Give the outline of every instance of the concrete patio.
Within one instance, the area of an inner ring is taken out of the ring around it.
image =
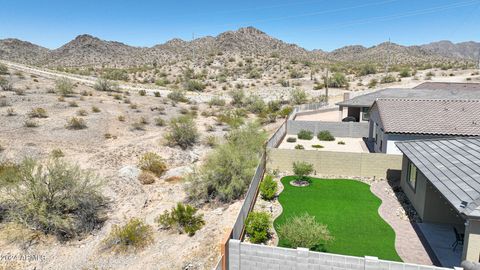
[[[417,225],[423,235],[424,238],[427,242],[430,248],[440,265],[444,267],[449,267],[460,266],[463,246],[461,245],[457,246],[456,250],[454,251],[451,245],[455,240],[455,236],[452,225],[445,224],[425,223],[417,223]]]

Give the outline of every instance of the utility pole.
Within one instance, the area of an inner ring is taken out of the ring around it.
[[[479,47],[479,51],[477,55],[477,69],[480,69],[480,49]]]
[[[387,75],[389,71],[390,61],[390,38],[388,39],[387,48],[387,60],[385,70],[385,75]]]
[[[195,61],[195,47],[193,43],[193,42],[195,39],[195,34],[193,31],[192,36],[192,65],[194,69]]]
[[[328,65],[326,69],[325,84],[325,93],[326,97],[325,95],[325,100],[328,106],[329,96],[329,91],[328,87],[329,81],[329,72]]]

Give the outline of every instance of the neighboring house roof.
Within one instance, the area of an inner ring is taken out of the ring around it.
[[[459,212],[471,217],[480,218],[480,138],[451,138],[453,139],[418,140],[398,142],[396,144],[399,149],[405,154],[435,187]]]
[[[371,114],[376,110],[379,114],[381,125],[385,133],[415,134],[436,135],[463,136],[480,136],[480,100],[459,100],[395,99],[377,99],[371,109]]]
[[[468,90],[473,90],[480,91],[480,83],[471,83],[451,82],[425,82],[413,88],[414,89],[431,89],[436,90],[441,89],[454,90],[461,90],[459,91]]]
[[[416,88],[412,89],[404,88],[390,88],[377,91],[369,94],[361,95],[345,101],[337,103],[336,104],[340,106],[355,107],[371,107],[375,100],[382,98],[397,98],[420,99],[480,99],[480,87],[476,88],[464,88],[451,86],[451,88],[445,87],[441,87],[433,89],[422,89]]]

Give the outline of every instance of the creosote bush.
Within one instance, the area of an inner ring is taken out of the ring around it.
[[[168,131],[165,136],[166,139],[170,145],[179,145],[182,149],[186,149],[189,147],[193,146],[196,141],[198,140],[199,134],[193,120],[190,116],[186,115],[175,118],[171,119],[169,124]]]
[[[178,90],[174,90],[168,94],[167,97],[168,98],[175,102],[187,102],[188,100],[188,98],[186,96],[184,91]]]
[[[288,218],[284,223],[279,226],[277,231],[280,238],[285,240],[288,246],[288,247],[295,248],[301,247],[321,251],[323,245],[333,240],[333,237],[331,236],[327,226],[320,223],[315,220],[315,217],[305,213],[305,214]]]
[[[48,118],[48,116],[47,111],[43,108],[42,108],[38,107],[40,108],[35,108],[30,111],[28,115],[31,118]]]
[[[139,174],[138,178],[139,182],[144,185],[152,184],[154,183],[156,179],[156,175],[153,173],[149,171],[143,171]]]
[[[73,94],[73,90],[74,86],[73,82],[70,79],[66,78],[59,78],[55,83],[55,89],[57,93],[58,94],[65,97],[65,96],[69,96]]]
[[[106,198],[100,193],[101,185],[98,177],[88,170],[83,170],[77,165],[71,164],[59,158],[54,158],[42,163],[38,162],[32,159],[26,159],[18,165],[18,173],[13,173],[0,181],[11,183],[10,185],[0,185],[1,190],[0,203],[6,212],[6,221],[23,224],[30,229],[57,236],[60,240],[65,240],[80,236],[102,226],[106,218],[105,212],[108,202]]]
[[[245,231],[249,237],[249,240],[253,243],[265,243],[269,239],[270,235],[269,231],[271,222],[270,214],[266,212],[251,212],[248,216],[245,223]]]
[[[120,90],[118,83],[110,81],[106,79],[102,78],[101,78],[97,80],[93,88],[98,91],[115,92],[121,91]]]
[[[266,139],[266,133],[256,125],[252,124],[248,124],[239,128],[232,129],[225,138],[225,143],[218,145],[207,157],[205,161],[200,167],[187,177],[187,184],[185,188],[190,199],[199,202],[203,202],[215,199],[226,202],[229,202],[238,198],[243,195],[251,181],[263,149],[263,145]]]
[[[174,207],[169,211],[165,210],[165,212],[157,217],[156,222],[160,225],[162,229],[173,229],[177,230],[179,234],[186,233],[190,236],[192,236],[200,229],[206,224],[203,218],[203,214],[197,214],[198,209],[193,206],[188,204],[178,203],[176,207]]]
[[[138,165],[140,169],[151,172],[152,173],[159,177],[164,174],[167,169],[167,167],[163,159],[158,154],[151,152],[147,152],[149,153],[144,154],[140,160]]]
[[[271,200],[275,198],[276,193],[278,189],[278,183],[273,180],[273,176],[271,175],[266,175],[260,185],[260,189],[261,197],[265,200]]]
[[[292,103],[292,104],[297,105],[307,103],[308,99],[308,96],[305,90],[296,88],[290,92],[290,99]]]
[[[137,250],[144,248],[153,242],[153,230],[151,226],[136,218],[131,218],[126,224],[122,226],[114,225],[112,230],[108,237],[103,241],[104,244],[107,249],[111,249],[116,252],[125,252],[130,249]]]

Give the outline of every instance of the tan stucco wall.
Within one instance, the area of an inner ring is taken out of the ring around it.
[[[466,227],[464,243],[462,260],[466,260],[476,262],[480,262],[480,221],[476,220],[469,220],[468,224]]]
[[[402,156],[396,155],[389,155],[373,153],[359,153],[337,152],[318,151],[283,149],[272,148],[267,150],[267,169],[275,169],[286,172],[292,172],[292,166],[293,162],[298,161],[308,162],[314,165],[315,174],[320,175],[354,176],[361,177],[372,177],[387,178],[387,173],[392,173],[392,177],[399,177],[398,173],[401,168]]]

